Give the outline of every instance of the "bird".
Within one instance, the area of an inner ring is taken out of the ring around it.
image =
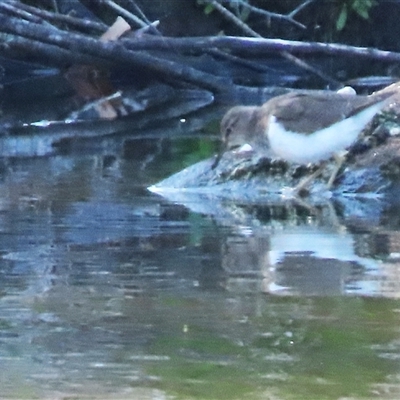
[[[390,91],[368,95],[354,95],[348,91],[338,92],[321,92],[292,92],[274,97],[260,106],[236,106],[230,109],[221,120],[220,128],[224,150],[238,149],[245,144],[249,144],[253,147],[267,151],[289,163],[304,165],[322,163],[319,169],[299,183],[292,191],[296,194],[306,188],[313,180],[323,172],[326,161],[333,157],[337,164],[327,183],[327,188],[330,189],[345,158],[346,150],[355,143],[363,129],[386,104],[394,92]]]

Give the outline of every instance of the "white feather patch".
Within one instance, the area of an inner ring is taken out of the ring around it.
[[[278,122],[275,116],[271,116],[269,122],[268,132],[267,132],[271,149],[278,156],[289,162],[302,164],[315,163],[320,161],[329,159],[333,154],[339,151],[344,150],[354,143],[363,129],[374,116],[382,107],[386,101],[377,103],[350,117],[340,121],[328,127],[310,134],[299,133],[285,130],[282,124]]]

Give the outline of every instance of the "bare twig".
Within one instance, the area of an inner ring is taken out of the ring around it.
[[[312,66],[306,62],[299,58],[286,51],[279,53],[286,59],[299,67],[316,75],[328,82],[335,85],[340,85],[339,81],[324,73],[320,70]]]
[[[244,7],[249,9],[251,11],[265,16],[269,18],[273,18],[286,21],[302,29],[306,29],[305,25],[293,19],[290,15],[286,15],[268,11],[249,4],[242,0],[235,0],[235,3],[239,3],[240,4]],[[231,0],[223,0],[225,1],[232,2]]]
[[[303,9],[310,4],[316,0],[306,0],[302,3],[292,11],[288,14],[286,15],[290,18],[294,18],[294,16],[300,12]]]
[[[58,7],[57,0],[52,0],[53,8],[56,13],[59,13],[59,9]]]
[[[281,56],[297,66],[301,68],[318,76],[324,80],[330,83],[337,85],[339,82],[321,71],[295,56],[284,50],[279,52]],[[253,30],[246,24],[215,0],[211,0],[210,2],[224,17],[228,19],[236,25],[246,33],[254,37],[258,38],[262,38],[262,36]]]
[[[130,5],[136,10],[136,12],[147,25],[145,26],[147,27],[142,28],[138,31],[135,32],[135,34],[142,33],[149,31],[155,34],[160,35],[161,35],[160,31],[157,28],[159,21],[155,21],[151,22],[146,16],[144,13],[134,0],[128,0]]]
[[[142,28],[148,26],[148,24],[139,18],[135,15],[125,9],[113,1],[111,0],[100,0],[109,7],[116,11],[122,16],[141,27]]]
[[[63,23],[67,24],[72,27],[95,31],[100,32],[104,32],[108,27],[107,25],[100,22],[91,21],[87,19],[83,19],[61,14],[55,13],[24,4],[14,0],[8,0],[8,3],[21,10],[34,15],[48,21],[57,23]],[[3,3],[0,4],[3,5]]]
[[[215,9],[219,11],[226,19],[232,22],[241,29],[244,33],[248,34],[253,37],[262,38],[262,36],[257,33],[241,20],[231,12],[228,10],[215,0],[210,0],[209,3],[211,3]]]
[[[272,71],[277,72],[274,69],[266,65],[264,65],[258,62],[247,60],[241,57],[238,57],[229,53],[220,50],[218,49],[212,48],[207,51],[208,53],[220,58],[228,60],[237,64],[240,65],[244,66],[249,69],[260,72],[270,72]]]
[[[136,12],[145,23],[149,25],[151,22],[146,16],[141,9],[137,4],[136,1],[132,0],[128,0],[128,4],[132,5],[132,6],[136,11]]]
[[[150,32],[154,32],[154,31],[158,34],[157,26],[161,23],[160,22],[159,20],[156,20],[148,25],[135,31],[135,36],[140,36],[146,33]]]

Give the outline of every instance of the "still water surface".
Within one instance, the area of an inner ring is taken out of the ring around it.
[[[0,173],[0,397],[7,399],[309,399],[400,399],[400,282],[399,278],[400,232],[396,209],[383,209],[372,221],[341,215],[331,207],[322,207],[317,216],[306,209],[286,205],[255,207],[225,204],[231,216],[220,219],[191,211],[190,203],[184,206],[148,192],[146,187],[195,161],[191,155],[205,140],[178,140],[164,143],[161,151],[153,157],[131,157],[125,153],[115,154],[76,151],[64,155],[3,161]],[[159,144],[150,140],[136,143],[152,149]],[[211,155],[215,144],[208,142]]]

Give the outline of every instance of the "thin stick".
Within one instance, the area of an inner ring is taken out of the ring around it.
[[[284,20],[302,29],[306,29],[305,25],[293,19],[290,15],[286,15],[268,11],[249,4],[242,0],[235,0],[235,3],[239,3],[240,4],[244,7],[258,14],[264,15],[265,16],[269,18],[273,18],[281,20]],[[229,0],[225,0],[229,2],[231,1]]]
[[[228,20],[232,22],[241,29],[244,33],[248,34],[253,37],[259,38],[263,37],[260,35],[252,29],[246,24],[237,17],[231,12],[215,0],[211,0],[210,2],[216,10],[217,10]]]
[[[313,2],[315,1],[313,0],[306,0],[296,8],[287,15],[290,18],[292,18],[303,9],[307,6]]]
[[[314,67],[302,60],[286,51],[280,51],[279,54],[290,62],[301,68],[318,76],[324,80],[332,84],[338,85],[340,82],[329,76],[318,69]],[[232,22],[246,33],[254,37],[258,38],[262,38],[262,36],[256,32],[232,13],[215,0],[212,0],[211,3],[223,16]]]
[[[59,9],[58,7],[57,0],[52,0],[53,8],[55,12],[55,13],[59,13]]]
[[[141,27],[146,27],[148,24],[133,14],[117,4],[114,1],[110,0],[102,0],[102,2],[119,13],[122,16],[130,20]]]
[[[162,36],[160,32],[157,28],[158,24],[159,26],[159,21],[156,21],[152,22],[148,19],[144,13],[134,0],[129,0],[129,4],[135,9],[137,13],[147,25],[145,26],[147,27],[142,28],[138,31],[135,32],[136,34],[141,33],[147,32],[147,30],[155,34]]]
[[[48,21],[61,23],[65,23],[73,27],[89,29],[99,32],[104,32],[108,27],[107,25],[102,23],[74,17],[68,15],[64,15],[40,9],[36,7],[27,5],[13,0],[8,0],[8,3],[21,10],[34,15]],[[1,3],[2,6],[5,3]]]
[[[150,24],[151,23],[149,19],[146,16],[141,9],[136,3],[134,0],[128,0],[129,2],[136,11],[138,14],[146,24]]]

